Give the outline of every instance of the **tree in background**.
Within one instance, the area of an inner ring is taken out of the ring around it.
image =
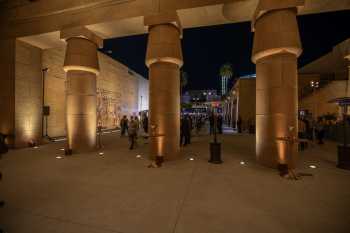
[[[228,80],[233,76],[233,72],[232,65],[229,63],[225,63],[220,67],[219,74],[221,77],[221,82],[222,80],[221,87],[221,95],[225,95],[227,92],[228,84]]]

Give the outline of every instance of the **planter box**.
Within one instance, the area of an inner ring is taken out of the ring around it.
[[[209,162],[212,163],[216,164],[220,164],[222,163],[221,156],[221,143],[210,143],[210,158]]]
[[[338,168],[350,170],[350,146],[338,146],[338,162],[337,166]]]

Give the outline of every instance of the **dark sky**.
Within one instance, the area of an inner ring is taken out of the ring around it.
[[[254,64],[250,61],[252,48],[253,36],[250,29],[250,22],[240,23],[189,29],[185,29],[182,44],[185,65],[182,69],[187,72],[189,77],[189,82],[186,89],[219,89],[220,83],[218,72],[221,65],[227,62],[232,64],[234,72],[234,76],[239,76],[256,73]],[[350,37],[350,11],[341,11],[337,12],[300,16],[299,15],[298,20],[301,37],[304,50],[303,54],[299,59],[299,68],[323,55],[330,51],[333,46]],[[106,40],[103,51],[113,50],[112,57],[121,62],[145,77],[148,77],[147,67],[144,65],[147,40],[147,35],[133,36]]]

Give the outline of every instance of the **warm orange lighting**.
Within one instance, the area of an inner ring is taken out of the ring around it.
[[[65,72],[72,71],[84,71],[93,73],[97,75],[99,75],[99,70],[89,67],[76,65],[66,65],[68,66],[64,66],[63,68]]]

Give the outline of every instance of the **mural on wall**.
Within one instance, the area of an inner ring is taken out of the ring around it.
[[[121,93],[119,92],[114,92],[103,89],[98,88],[97,91],[97,122],[99,126],[102,126],[102,128],[115,128],[119,126],[119,124],[121,117],[122,113],[121,98]]]

